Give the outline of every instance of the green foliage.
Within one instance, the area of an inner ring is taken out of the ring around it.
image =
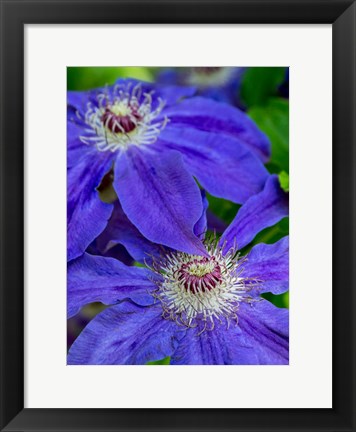
[[[271,141],[272,147],[272,154],[270,162],[267,166],[273,172],[278,172],[282,171],[289,172],[289,103],[286,99],[276,98],[274,99],[270,99],[267,105],[262,107],[253,107],[248,111],[248,115],[253,119],[263,132],[265,132]]]
[[[261,296],[272,303],[276,306],[280,308],[289,308],[289,291],[287,292],[279,295],[275,295],[271,293],[263,293]]]
[[[145,81],[153,81],[153,74],[150,68],[142,67],[67,67],[67,86],[68,90],[74,90],[81,91],[103,86],[107,84],[112,84],[119,78],[133,78]]]
[[[160,360],[149,362],[148,361],[147,365],[169,365],[170,363],[170,357],[166,357],[166,358]]]
[[[242,80],[241,95],[242,100],[247,107],[262,106],[268,103],[270,97],[277,96],[278,87],[281,85],[285,78],[286,68],[280,67],[254,67],[247,69]]]
[[[238,210],[241,206],[230,201],[218,198],[206,193],[207,198],[209,203],[209,208],[215,215],[228,224],[230,224],[236,215]]]
[[[279,175],[279,180],[281,187],[285,192],[289,192],[289,174],[284,171],[282,171]]]

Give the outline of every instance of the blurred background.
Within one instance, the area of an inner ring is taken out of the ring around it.
[[[170,85],[186,85],[196,87],[199,95],[232,105],[246,112],[269,138],[272,145],[272,153],[270,161],[266,165],[267,169],[272,173],[278,174],[282,188],[289,193],[289,69],[285,67],[181,67],[175,68],[127,67],[67,67],[67,89],[73,91],[82,91],[113,84],[118,78],[135,78],[139,80]],[[209,226],[214,227],[218,234],[223,231],[236,215],[239,205],[207,194],[209,203],[208,216]],[[106,307],[100,304],[93,304],[84,308],[79,314],[68,321],[68,349],[87,323],[99,312]],[[285,218],[274,226],[266,229],[257,235],[253,242],[241,251],[244,255],[257,243],[274,243],[289,233],[289,218]],[[269,293],[262,295],[278,307],[289,308],[289,293],[277,296]],[[169,357],[149,364],[169,364]],[[118,253],[122,254],[122,251],[111,251]]]

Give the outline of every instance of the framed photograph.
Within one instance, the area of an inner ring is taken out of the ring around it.
[[[1,369],[0,431],[155,430],[255,430],[355,431],[355,241],[355,3],[351,0],[226,2],[130,1],[0,1],[1,5]]]

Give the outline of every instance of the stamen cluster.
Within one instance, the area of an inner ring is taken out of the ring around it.
[[[167,117],[156,121],[156,119],[164,108],[165,102],[160,98],[153,99],[153,92],[147,93],[143,93],[140,83],[132,87],[131,83],[127,84],[119,84],[114,87],[112,94],[106,93],[97,94],[97,103],[88,102],[84,120],[88,127],[85,131],[85,135],[80,137],[81,141],[88,145],[94,144],[99,151],[125,151],[132,145],[136,146],[152,144],[156,141],[159,134],[166,125],[168,121]],[[155,108],[152,107],[154,102],[157,102]]]
[[[191,69],[191,72],[188,78],[188,84],[195,86],[202,87],[217,86],[221,86],[227,84],[231,79],[234,72],[233,68],[227,67],[195,67]]]
[[[163,277],[163,281],[157,283],[157,289],[154,294],[156,298],[160,300],[163,308],[163,317],[186,327],[195,327],[200,326],[201,331],[212,330],[217,323],[230,325],[231,322],[238,322],[237,312],[241,301],[249,302],[253,300],[247,293],[257,282],[243,276],[243,263],[246,258],[241,258],[234,248],[227,252],[223,252],[223,247],[219,246],[216,239],[206,241],[207,257],[192,255],[181,252],[173,252],[154,261],[151,270]]]

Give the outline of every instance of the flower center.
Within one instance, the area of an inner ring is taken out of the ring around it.
[[[138,112],[136,107],[126,106],[122,103],[118,103],[106,109],[101,118],[101,120],[107,129],[114,133],[127,133],[132,132],[136,128],[138,121],[142,120],[142,116]]]
[[[222,86],[230,82],[234,75],[234,68],[230,67],[193,67],[188,77],[188,84],[200,87],[201,88],[209,87]]]
[[[223,68],[219,67],[193,67],[194,71],[199,74],[210,75],[215,73],[221,70]]]
[[[95,145],[99,151],[125,151],[132,145],[136,146],[147,145],[154,143],[161,131],[167,124],[168,118],[160,115],[164,107],[165,103],[162,99],[153,97],[153,92],[147,93],[142,92],[141,84],[132,87],[131,83],[127,84],[116,85],[111,91],[97,95],[96,102],[87,104],[87,109],[84,120],[88,127],[85,131],[85,135],[80,136],[81,141],[88,145]]]
[[[182,264],[181,268],[178,271],[179,279],[186,289],[190,291],[194,294],[200,291],[203,292],[210,290],[216,287],[216,285],[222,281],[221,269],[219,265],[215,260],[215,257],[207,258],[205,257],[200,259],[195,259],[190,262]]]
[[[172,320],[187,327],[201,327],[201,331],[212,330],[216,324],[225,322],[229,326],[231,321],[238,322],[237,312],[241,301],[249,302],[253,299],[247,293],[257,282],[243,275],[243,263],[246,258],[240,258],[236,250],[232,249],[227,253],[223,252],[223,248],[218,245],[217,240],[213,238],[205,243],[209,256],[205,257],[191,255],[181,252],[173,252],[154,262],[151,268],[160,278],[154,296],[161,301],[164,318]]]

